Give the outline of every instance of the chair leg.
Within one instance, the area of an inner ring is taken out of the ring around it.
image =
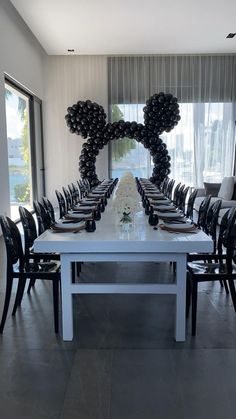
[[[77,262],[76,265],[77,276],[79,276],[81,271],[81,263],[79,262]]]
[[[56,334],[58,333],[59,327],[58,328],[59,324],[59,281],[57,280],[53,280],[53,302],[54,320],[54,329]]]
[[[195,336],[196,334],[196,327],[197,309],[197,305],[198,287],[198,283],[195,279],[193,282],[192,289],[192,336]]]
[[[231,297],[233,302],[234,308],[235,312],[236,310],[236,293],[235,288],[234,281],[233,279],[229,279],[228,281],[230,290]]]
[[[192,292],[191,287],[192,289],[191,284],[191,280],[188,273],[187,272],[186,285],[186,318],[190,317],[189,316],[190,307],[191,303],[191,296]]]
[[[30,280],[27,291],[28,295],[30,292],[32,287],[34,287],[36,280],[37,279],[30,279]]]
[[[10,300],[12,289],[13,279],[11,278],[7,278],[6,287],[6,291],[4,305],[2,317],[0,327],[0,332],[2,335],[8,311]]]
[[[22,301],[23,296],[26,282],[26,279],[21,279],[20,277],[18,284],[17,291],[13,308],[12,315],[14,316],[16,312],[18,306],[20,306]]]
[[[223,284],[223,285],[225,289],[226,294],[229,294],[229,288],[226,280],[224,279],[222,280]]]
[[[72,279],[72,283],[75,283],[75,273],[76,271],[75,267],[76,263],[74,262],[72,262],[71,265],[71,269]]]

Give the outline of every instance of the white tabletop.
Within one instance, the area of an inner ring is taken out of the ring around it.
[[[160,229],[156,230],[148,224],[148,217],[141,211],[135,215],[134,223],[129,231],[123,231],[118,222],[119,217],[114,211],[110,202],[102,216],[101,220],[96,222],[96,231],[92,233],[87,232],[84,230],[79,233],[56,233],[49,231],[44,232],[41,236],[36,239],[34,246],[35,251],[41,252],[78,253],[96,253],[100,252],[111,253],[115,252],[128,253],[151,253],[180,253],[203,252],[211,252],[213,249],[213,242],[207,235],[200,230],[195,233],[171,233]]]

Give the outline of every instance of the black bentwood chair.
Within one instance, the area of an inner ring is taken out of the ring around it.
[[[28,257],[26,257],[23,251],[20,233],[15,223],[8,217],[0,216],[0,222],[6,248],[7,258],[6,289],[4,305],[2,317],[0,325],[0,333],[3,333],[5,323],[8,311],[12,289],[13,281],[14,279],[18,279],[18,285],[12,315],[14,316],[21,300],[24,291],[26,280],[31,279],[51,280],[53,287],[54,326],[55,333],[58,333],[59,290],[60,272],[60,266],[59,262],[51,264],[52,263],[38,261],[38,255],[35,260],[29,261]]]
[[[192,335],[195,336],[196,334],[197,306],[198,286],[198,282],[203,282],[219,280],[226,281],[228,282],[235,312],[236,310],[236,295],[234,281],[236,278],[236,267],[233,261],[233,258],[236,247],[236,234],[235,230],[236,212],[236,208],[233,208],[227,212],[221,221],[219,235],[217,245],[217,256],[214,261],[213,254],[205,255],[204,256],[205,261],[189,263],[187,265],[188,272],[187,279],[187,301],[186,314],[188,315],[191,299],[192,305]],[[226,250],[226,255],[223,254],[223,246]],[[190,298],[188,298],[188,294],[190,294]]]
[[[50,262],[48,261],[60,260],[60,255],[56,253],[38,253],[34,252],[34,242],[37,237],[37,230],[35,221],[33,216],[30,211],[23,207],[19,205],[19,209],[20,219],[23,227],[24,235],[24,249],[25,257],[30,261],[32,258],[36,260],[37,257],[39,261]],[[29,293],[32,286],[34,286],[36,279],[31,279],[28,286],[27,293]],[[23,296],[23,292],[19,303],[20,304]],[[54,266],[56,265],[54,262]],[[53,262],[52,265],[53,267]]]
[[[193,219],[193,212],[194,204],[197,194],[197,189],[193,190],[189,196],[187,204],[187,209],[185,214],[187,218]]]
[[[54,224],[55,222],[55,214],[53,206],[51,202],[48,198],[44,197],[42,199],[43,205],[46,211],[51,219],[51,223]]]

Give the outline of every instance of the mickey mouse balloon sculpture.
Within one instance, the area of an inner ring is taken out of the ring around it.
[[[121,121],[110,123],[106,123],[106,115],[102,106],[88,100],[84,101],[80,101],[68,108],[65,117],[67,125],[71,133],[74,133],[88,139],[82,146],[82,151],[79,160],[79,169],[82,178],[87,178],[90,182],[91,186],[96,186],[99,182],[96,172],[96,157],[106,144],[111,140],[127,137],[132,138],[141,143],[150,150],[150,153],[153,157],[154,168],[150,180],[158,186],[170,172],[170,157],[166,145],[159,136],[165,131],[169,133],[180,120],[178,100],[171,94],[165,94],[162,92],[152,96],[146,101],[146,105],[143,109],[144,113],[144,125],[140,123],[120,120]]]

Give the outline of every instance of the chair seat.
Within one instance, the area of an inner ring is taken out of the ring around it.
[[[203,275],[205,276],[210,275],[215,275],[213,276],[220,275],[218,276],[225,275],[231,275],[229,276],[235,275],[236,278],[236,267],[234,264],[231,272],[229,272],[226,264],[225,263],[213,262],[196,262],[194,263],[188,263],[187,266],[190,273],[194,275]],[[205,281],[208,281],[210,277],[206,277]]]
[[[59,273],[60,271],[60,263],[58,263],[50,261],[51,262],[39,262],[35,263],[33,262],[27,263],[26,261],[24,268],[29,272],[45,273],[43,272],[51,273],[49,272],[55,273]]]

